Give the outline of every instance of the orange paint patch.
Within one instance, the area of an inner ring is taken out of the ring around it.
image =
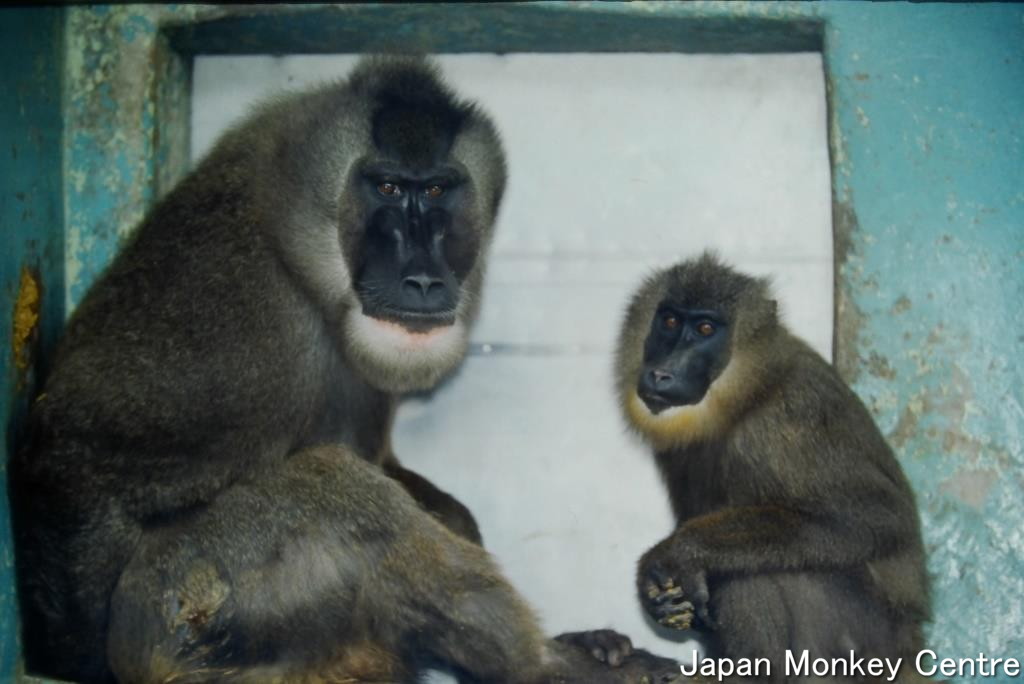
[[[24,375],[30,366],[32,357],[31,346],[36,336],[39,324],[40,312],[41,289],[36,274],[27,267],[22,267],[18,295],[14,306],[12,326],[12,341],[14,364],[19,373],[19,386],[23,383]]]

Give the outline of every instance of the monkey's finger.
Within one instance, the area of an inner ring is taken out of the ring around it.
[[[671,607],[675,613],[693,613],[695,608],[694,604],[692,602],[684,600],[672,601]]]
[[[686,631],[692,629],[693,624],[691,620],[683,620],[674,618],[669,620],[661,622],[660,624],[665,627],[677,631]]]
[[[604,649],[604,657],[602,661],[607,663],[610,667],[619,667],[632,650],[631,644],[610,646]]]
[[[676,603],[660,606],[657,612],[656,618],[660,623],[673,628],[680,629],[687,629],[691,626],[695,616],[694,605],[688,601],[681,601]]]
[[[694,606],[692,602],[688,601],[681,597],[678,597],[671,601],[657,604],[651,607],[650,611],[655,618],[659,620],[673,616],[683,614],[694,615]]]
[[[659,624],[677,630],[687,630],[691,628],[694,616],[692,612],[687,612],[668,616],[659,620]]]
[[[618,667],[622,662],[632,651],[632,644],[629,637],[609,629],[591,631],[590,638],[594,645],[594,651],[600,650],[602,654],[598,658],[601,662],[605,662],[613,667]]]
[[[632,645],[627,638],[625,641],[607,649],[607,663],[612,667],[619,667],[623,662],[632,652]]]
[[[656,604],[662,604],[667,602],[676,603],[682,599],[683,591],[681,587],[673,587],[672,589],[661,591],[660,590],[657,596],[652,596],[652,598]]]
[[[676,579],[675,574],[657,563],[652,563],[647,565],[644,571],[644,578],[646,583],[653,583],[659,586],[663,590],[669,590],[681,584]]]

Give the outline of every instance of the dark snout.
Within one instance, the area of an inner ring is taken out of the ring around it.
[[[657,414],[671,407],[696,404],[703,398],[709,384],[705,379],[693,377],[693,373],[684,368],[658,367],[649,367],[642,370],[637,389],[638,395],[652,413]]]
[[[444,255],[442,245],[450,220],[444,212],[434,210],[426,212],[421,218],[419,211],[410,209],[406,227],[397,244],[396,255],[400,263],[400,282],[397,294],[397,307],[415,314],[428,315],[449,314],[453,312],[457,304],[458,285]]]
[[[418,271],[403,277],[398,295],[398,308],[402,310],[424,314],[438,314],[452,311],[456,304],[453,290],[444,279],[436,275],[423,271]]]
[[[411,218],[397,207],[389,206],[376,211],[368,233],[365,265],[356,280],[365,315],[397,322],[411,331],[422,331],[454,323],[459,297],[459,284],[445,258],[443,251],[444,224],[431,213],[423,220],[417,214]]]

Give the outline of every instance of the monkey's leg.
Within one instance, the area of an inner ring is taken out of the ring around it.
[[[50,501],[49,510],[38,510],[39,517],[50,517],[38,536],[27,543],[23,538],[18,564],[25,658],[30,672],[62,680],[96,683],[113,681],[106,661],[105,652],[109,597],[124,564],[128,562],[138,534],[137,526],[113,507],[97,507],[92,511],[85,510],[69,497],[62,501]],[[58,536],[51,511],[55,510],[73,522],[64,529],[75,531]],[[78,531],[85,527],[81,520],[87,521],[89,532],[105,535],[103,541],[87,542]],[[81,513],[81,518],[73,518],[72,513]]]
[[[122,682],[185,681],[300,681],[315,674],[330,681],[405,681],[421,662],[446,662],[480,681],[514,684],[541,682],[639,682],[639,677],[603,667],[582,651],[544,639],[530,610],[501,576],[484,550],[452,534],[419,508],[398,484],[341,447],[324,447],[296,453],[275,472],[234,486],[192,517],[146,531],[113,596],[108,651],[111,666]]]
[[[477,523],[468,508],[452,496],[437,487],[423,476],[404,468],[392,454],[383,466],[386,474],[400,483],[417,502],[450,530],[462,537],[482,546],[482,538]]]
[[[429,513],[452,532],[482,547],[482,537],[476,522],[469,509],[451,495],[441,490],[423,476],[402,466],[393,454],[389,454],[383,465],[383,469],[386,474],[400,483],[411,496]],[[464,673],[452,673],[460,684],[476,684],[476,680]]]
[[[713,639],[715,655],[736,660],[742,658],[768,658],[771,662],[771,678],[765,681],[782,682],[804,682],[885,681],[862,676],[859,670],[847,673],[839,670],[821,679],[808,669],[799,667],[803,651],[808,651],[808,663],[817,658],[848,659],[851,651],[859,658],[889,658],[893,661],[907,655],[901,652],[895,624],[876,598],[866,591],[858,579],[839,573],[777,573],[734,578],[713,586],[711,593],[711,610],[716,623]],[[787,651],[792,654],[787,673]]]

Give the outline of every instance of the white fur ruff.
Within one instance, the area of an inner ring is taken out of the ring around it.
[[[468,343],[466,324],[457,319],[452,325],[440,327],[424,332],[413,332],[396,323],[368,316],[356,309],[349,311],[346,327],[350,346],[362,362],[382,370],[386,368],[390,386],[394,382],[393,391],[405,391],[428,388],[457,365],[463,356]]]

